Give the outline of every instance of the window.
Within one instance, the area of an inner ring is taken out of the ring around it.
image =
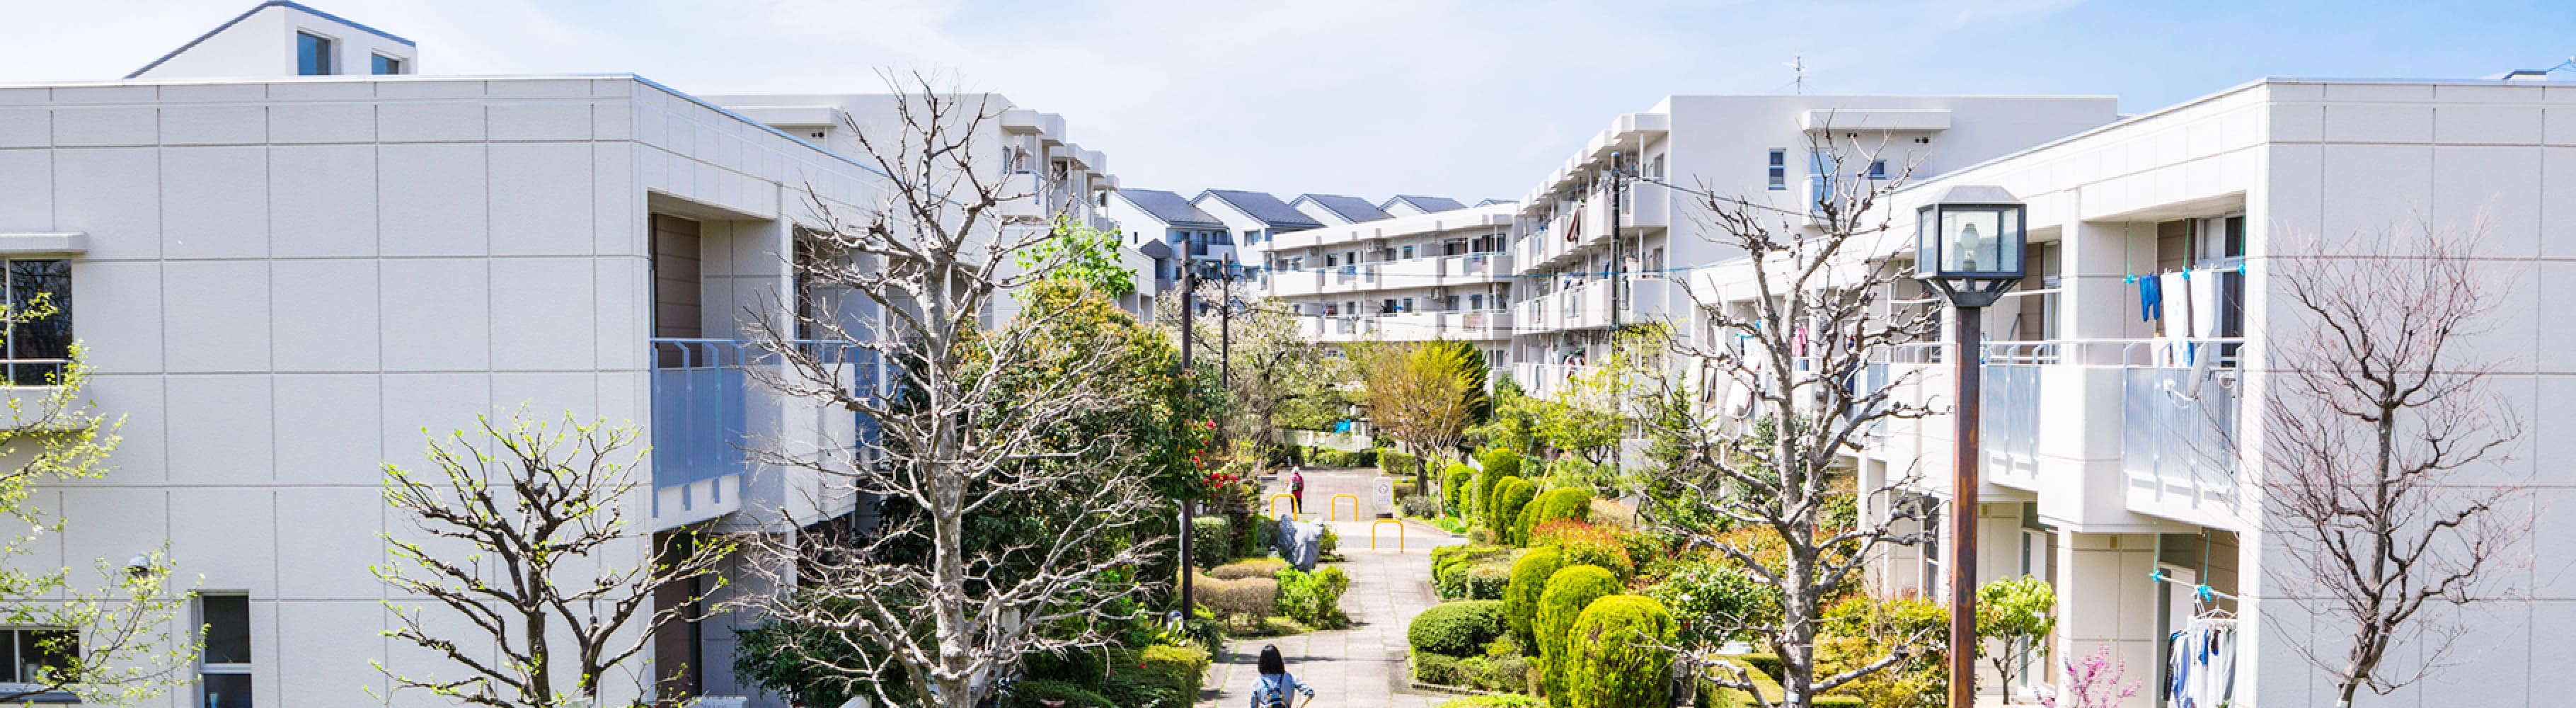
[[[1868,175],[1870,179],[1879,180],[1887,179],[1886,168],[1886,164],[1884,159],[1873,159],[1869,167],[1869,171]]]
[[[77,631],[56,629],[15,628],[0,630],[0,658],[8,662],[0,668],[0,683],[33,684],[43,683],[43,672],[48,669],[57,671],[68,670],[79,652]]]
[[[1413,259],[1415,255],[1415,247],[1410,245],[1401,247],[1401,258],[1408,260]]]
[[[205,632],[201,658],[199,687],[201,708],[251,708],[252,664],[248,597],[244,595],[226,595],[206,594],[198,599],[199,621]]]
[[[1398,312],[1413,312],[1415,307],[1414,298],[1407,298],[1401,299],[1401,306]]]
[[[404,60],[379,54],[373,54],[372,59],[372,73],[376,75],[398,75],[404,73]],[[815,137],[820,138],[819,132]]]
[[[73,341],[70,261],[57,259],[0,260],[0,277],[5,277],[5,302],[13,311],[30,312],[40,308],[50,309],[51,313],[41,317],[11,324],[0,330],[0,349],[5,349],[5,359],[0,359],[0,367],[11,382],[23,385],[51,385],[67,363]]]
[[[304,76],[318,76],[335,74],[333,56],[335,42],[331,39],[300,31],[297,36],[298,67],[297,74]]]
[[[1660,179],[1664,178],[1666,158],[1664,155],[1658,155],[1653,158],[1647,176],[1652,179]]]
[[[1445,297],[1442,307],[1446,310],[1453,311],[1459,310],[1460,296],[1455,295],[1451,295]]]
[[[1774,190],[1785,190],[1786,164],[1786,149],[1771,149],[1768,154],[1768,188]]]

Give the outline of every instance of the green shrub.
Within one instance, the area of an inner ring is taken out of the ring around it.
[[[1325,566],[1311,574],[1287,567],[1278,568],[1274,577],[1277,583],[1276,608],[1278,612],[1310,627],[1321,629],[1333,629],[1347,626],[1348,619],[1339,606],[1339,601],[1351,582],[1339,567]]]
[[[1464,512],[1465,491],[1473,485],[1476,472],[1474,468],[1462,463],[1453,463],[1446,468],[1441,479],[1441,497],[1448,510],[1454,512]]]
[[[1416,681],[1435,685],[1495,691],[1526,691],[1531,665],[1525,657],[1513,656],[1508,657],[1476,656],[1461,658],[1420,651],[1410,653],[1411,676]]]
[[[1040,701],[1061,700],[1063,708],[1121,708],[1118,704],[1103,696],[1073,683],[1059,680],[1040,679],[1017,682],[1011,685],[1006,696],[997,703],[1004,708],[1044,708],[1045,704]]]
[[[1401,496],[1400,505],[1404,515],[1419,518],[1434,518],[1442,515],[1443,507],[1441,500],[1437,497],[1425,495]]]
[[[1109,651],[1109,667],[1102,679],[1098,692],[1117,706],[1147,708],[1186,708],[1195,702],[1210,660],[1205,649],[1157,644],[1139,650],[1119,648]]]
[[[1498,486],[1487,522],[1490,529],[1498,539],[1512,540],[1511,531],[1521,511],[1535,495],[1536,488],[1533,483],[1517,478],[1509,478]]]
[[[1535,642],[1532,626],[1540,596],[1544,591],[1548,580],[1565,565],[1562,556],[1557,549],[1550,547],[1536,547],[1525,553],[1513,564],[1504,594],[1506,620],[1513,635],[1519,637],[1525,644]]]
[[[1558,547],[1568,564],[1586,564],[1600,566],[1625,579],[1634,576],[1635,563],[1625,550],[1626,546],[1621,537],[1627,533],[1612,527],[1596,525],[1574,520],[1561,520],[1545,524],[1532,531],[1528,543],[1534,546],[1545,545]]]
[[[1461,658],[1416,649],[1410,653],[1409,662],[1412,680],[1424,683],[1445,686],[1463,686],[1463,672],[1460,666]]]
[[[1593,496],[1590,491],[1578,488],[1563,488],[1548,491],[1535,497],[1530,504],[1533,516],[1529,529],[1554,521],[1565,520],[1588,521]]]
[[[1469,600],[1444,603],[1427,608],[1415,617],[1407,629],[1408,643],[1415,651],[1456,657],[1465,657],[1476,653],[1486,644],[1505,632],[1502,602],[1489,600]]]
[[[1196,579],[1195,592],[1198,602],[1209,609],[1222,620],[1257,623],[1272,614],[1276,609],[1278,590],[1277,581],[1272,578],[1246,578],[1231,580],[1221,580],[1203,575]]]
[[[1231,522],[1223,516],[1202,516],[1193,518],[1191,556],[1198,568],[1212,568],[1222,564],[1235,556],[1236,546]]]
[[[1276,558],[1253,558],[1240,560],[1215,567],[1207,572],[1208,576],[1221,580],[1235,580],[1245,578],[1273,577],[1281,569],[1287,567],[1287,560]]]
[[[1662,579],[1642,592],[1666,605],[1678,623],[1676,638],[1686,646],[1705,646],[1734,639],[1730,627],[1766,625],[1775,622],[1780,612],[1780,598],[1776,588],[1737,568],[1706,561],[1685,561],[1668,566]],[[1756,667],[1776,674],[1777,659],[1773,657],[1771,667]]]
[[[1399,498],[1411,497],[1417,495],[1420,489],[1419,484],[1411,479],[1402,479],[1391,483],[1391,491],[1393,495]]]
[[[1421,458],[1415,455],[1387,449],[1377,451],[1377,465],[1384,474],[1408,476],[1418,474],[1422,471]]]
[[[1462,597],[1480,600],[1502,600],[1510,578],[1511,563],[1503,559],[1491,559],[1467,567],[1462,578]]]
[[[1620,593],[1622,589],[1617,577],[1610,570],[1590,565],[1567,565],[1551,577],[1541,597],[1533,631],[1545,671],[1544,685],[1551,698],[1562,695],[1563,670],[1570,663],[1565,660],[1570,634],[1582,612],[1595,600]]]
[[[1660,647],[1673,639],[1674,621],[1662,606],[1651,598],[1637,595],[1613,595],[1596,600],[1582,612],[1572,629],[1564,661],[1550,662],[1567,664],[1560,683],[1551,685],[1551,703],[1562,692],[1570,708],[1668,708],[1668,679],[1670,654]]]
[[[1815,696],[1810,703],[1814,708],[1862,708],[1866,707],[1866,701],[1862,698],[1854,696],[1828,696]]]
[[[1321,555],[1330,556],[1337,553],[1339,537],[1337,532],[1333,526],[1327,524],[1322,529],[1318,538],[1318,548]]]
[[[1539,708],[1546,705],[1543,701],[1526,695],[1508,693],[1502,694],[1456,698],[1438,704],[1436,708]]]
[[[1486,544],[1469,544],[1436,547],[1431,551],[1433,584],[1438,595],[1445,599],[1468,598],[1466,575],[1468,569],[1477,563],[1500,558],[1506,562],[1517,551],[1513,548]]]
[[[1479,460],[1485,470],[1500,476],[1517,476],[1521,467],[1521,457],[1519,453],[1508,449],[1493,449],[1481,453]]]

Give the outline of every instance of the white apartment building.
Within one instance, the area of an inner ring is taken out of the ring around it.
[[[199,708],[380,704],[384,664],[403,674],[453,676],[453,666],[385,638],[387,591],[368,568],[389,561],[378,534],[417,536],[381,500],[381,465],[423,466],[424,429],[441,433],[516,410],[642,425],[653,451],[641,464],[651,490],[630,500],[626,518],[657,531],[715,518],[734,528],[788,529],[847,515],[855,500],[823,493],[822,479],[753,465],[736,446],[752,439],[842,445],[860,433],[853,417],[774,398],[745,383],[747,318],[795,289],[788,258],[798,229],[816,226],[807,191],[839,209],[875,206],[886,183],[832,132],[846,113],[869,125],[881,96],[693,97],[636,76],[422,77],[412,43],[288,2],[269,2],[127,79],[0,87],[0,255],[24,285],[69,297],[66,313],[8,353],[14,364],[42,366],[77,338],[98,372],[88,396],[127,423],[107,477],[40,487],[31,505],[63,515],[68,527],[35,543],[34,563],[79,568],[170,544],[181,578],[202,578],[192,621],[211,625],[197,684],[155,704]],[[1014,141],[1072,192],[1038,195],[1012,208],[1030,216],[1067,212],[1114,230],[1095,207],[1113,186],[1099,154],[1064,143],[1062,118],[1008,106],[993,138]],[[753,706],[781,706],[733,677],[731,619],[679,627],[654,640],[654,676],[610,677],[608,687],[753,697]],[[397,694],[392,705],[437,705],[424,694]],[[643,562],[647,547],[640,539],[618,563]]]
[[[1151,291],[1158,294],[1177,286],[1182,260],[1235,264],[1237,255],[1231,230],[1227,223],[1201,210],[1189,199],[1171,191],[1140,189],[1120,189],[1111,194],[1103,209],[1125,233],[1124,245],[1131,250],[1146,249],[1157,243],[1161,247],[1152,249],[1153,260],[1148,268],[1139,269],[1140,277],[1149,272]]]
[[[1265,244],[1261,269],[1266,293],[1297,317],[1307,337],[1323,342],[1456,340],[1470,342],[1485,352],[1489,366],[1501,367],[1513,332],[1506,308],[1516,279],[1510,255],[1503,250],[1514,225],[1515,206],[1509,203],[1372,220],[1288,233]]]
[[[1671,279],[1739,255],[1701,232],[1692,191],[1735,197],[1799,214],[1825,184],[1837,158],[1821,149],[1863,146],[1877,159],[1867,172],[1874,179],[1940,174],[2116,120],[2116,101],[2108,97],[1795,96],[1671,96],[1645,112],[1620,115],[1518,201],[1510,254],[1522,283],[1510,300],[1514,380],[1526,389],[1551,393],[1605,354],[1615,326],[1663,322],[1688,311],[1692,303]],[[1612,170],[1630,175],[1612,238]],[[1615,297],[1609,286],[1612,273],[1632,273],[1623,296]],[[1856,154],[1840,158],[1859,161],[1873,156]]]
[[[2335,657],[2350,635],[2296,604],[2298,568],[2266,527],[2275,520],[2263,497],[2264,401],[2283,386],[2266,362],[2265,336],[2295,327],[2300,315],[2278,293],[2272,266],[2315,236],[2335,237],[2421,223],[2453,231],[2484,222],[2483,262],[2506,295],[2489,331],[2464,340],[2473,358],[2511,361],[2492,382],[2527,430],[2506,460],[2474,470],[2471,483],[2522,485],[2532,493],[2531,568],[2511,572],[2514,598],[2469,611],[2479,629],[2443,656],[2401,644],[2389,668],[2402,672],[2435,660],[2452,666],[2432,680],[2365,705],[2556,705],[2569,680],[2543,662],[2552,638],[2576,628],[2576,589],[2557,570],[2568,562],[2557,533],[2576,527],[2558,465],[2572,454],[2553,435],[2567,426],[2557,402],[2576,366],[2563,352],[2576,327],[2546,315],[2545,304],[2576,272],[2576,221],[2553,206],[2576,200],[2576,87],[2542,81],[2354,81],[2266,79],[1967,165],[1954,165],[1899,192],[1888,208],[1902,232],[1882,257],[1910,261],[1915,208],[1951,186],[1998,186],[2026,203],[2032,276],[1987,314],[1977,570],[1982,580],[2032,574],[2052,584],[2060,601],[2053,656],[2072,660],[2108,643],[2147,688],[2127,706],[2171,705],[2157,688],[2172,635],[2235,621],[2232,706],[2251,708],[2333,705],[2332,682],[2300,655],[2301,645]],[[1921,494],[1946,500],[1951,421],[1889,421],[1852,462],[1864,488],[1902,480]],[[1920,369],[1916,401],[1947,398],[1952,384],[1930,345],[1889,352],[1862,377],[1874,385]],[[1944,593],[1937,550],[1892,552],[1870,579],[1879,591]],[[2189,296],[2168,289],[2160,314],[2144,313],[2138,278],[2172,281],[2189,272]],[[1748,288],[1719,268],[1694,274],[1707,293]],[[2460,611],[2437,603],[2426,611],[2444,619]]]

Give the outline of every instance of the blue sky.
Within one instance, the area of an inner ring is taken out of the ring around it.
[[[2265,76],[2471,78],[2517,68],[2546,68],[2576,55],[2576,2],[2129,2],[2062,0],[1922,0],[1914,2],[1559,2],[1431,0],[904,2],[797,0],[305,0],[308,4],[419,41],[429,73],[638,73],[689,92],[877,92],[876,68],[937,69],[1032,108],[1065,114],[1074,141],[1105,152],[1126,186],[1194,190],[1207,186],[1384,197],[1399,192],[1474,198],[1519,196],[1611,118],[1677,93],[1787,93],[1792,56],[1804,56],[1810,93],[2115,94],[2126,112],[2150,110]],[[0,10],[0,82],[114,78],[255,4],[252,0],[15,1]]]

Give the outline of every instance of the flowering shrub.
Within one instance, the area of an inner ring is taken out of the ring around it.
[[[1611,571],[1622,579],[1631,577],[1635,570],[1635,563],[1627,551],[1627,544],[1622,537],[1627,533],[1615,528],[1576,520],[1561,520],[1543,524],[1532,530],[1530,541],[1531,547],[1552,546],[1558,548],[1567,565],[1595,565]]]
[[[2139,691],[2139,682],[2121,683],[2125,670],[2125,662],[2113,658],[2109,644],[2103,644],[2083,659],[2065,666],[2066,680],[2063,690],[2042,686],[2037,697],[2041,704],[2050,708],[2114,708]]]
[[[1737,638],[1732,628],[1767,625],[1776,622],[1780,611],[1780,597],[1776,588],[1739,569],[1703,560],[1677,562],[1667,566],[1662,580],[1644,589],[1643,594],[1665,604],[1679,624],[1677,638],[1687,646],[1710,645]]]

